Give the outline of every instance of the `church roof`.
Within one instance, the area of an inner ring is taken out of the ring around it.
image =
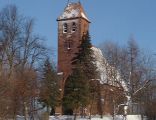
[[[113,67],[110,65],[109,64],[103,55],[101,50],[100,49],[93,46],[91,49],[93,50],[93,56],[95,59],[95,63],[100,76],[100,82],[101,84],[105,84],[105,83],[110,85],[120,87],[122,86],[125,92],[128,91],[128,88],[126,83],[121,77],[118,71],[119,70],[117,70]]]
[[[60,20],[71,19],[78,18],[82,18],[88,21],[89,22],[90,22],[87,16],[86,15],[84,10],[80,2],[76,3],[69,3],[65,8],[62,14],[59,16],[57,20],[60,21]]]

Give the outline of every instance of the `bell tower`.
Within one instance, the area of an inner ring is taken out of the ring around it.
[[[90,22],[86,15],[82,6],[80,2],[76,2],[78,3],[68,3],[63,12],[58,18],[57,20],[58,22],[58,75],[62,75],[62,89],[64,86],[65,81],[72,71],[72,66],[71,61],[75,55],[76,52],[78,52],[78,47],[81,43],[81,39],[84,34],[88,31]]]

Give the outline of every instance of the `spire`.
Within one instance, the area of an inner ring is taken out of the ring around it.
[[[70,0],[67,0],[67,2],[66,6],[68,6],[70,2]]]
[[[78,4],[82,5],[81,4],[81,2],[82,1],[78,0]]]
[[[69,4],[70,0],[67,0],[67,6]]]
[[[71,1],[72,0],[67,0],[67,6]],[[81,4],[81,1],[79,0],[78,1],[77,3]]]

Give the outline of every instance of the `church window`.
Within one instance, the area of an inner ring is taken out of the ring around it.
[[[72,24],[72,32],[75,32],[76,30],[76,23],[74,21]]]
[[[68,48],[66,49],[70,50],[71,48],[71,42],[69,40],[68,44]]]
[[[67,50],[70,50],[72,46],[72,41],[70,40],[68,40],[67,45]]]
[[[63,26],[63,33],[67,33],[68,31],[68,27],[67,23],[64,23]]]
[[[72,46],[72,41],[71,40],[67,40],[64,44],[64,46],[66,50],[70,50]]]

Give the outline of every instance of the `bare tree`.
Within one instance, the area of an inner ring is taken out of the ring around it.
[[[15,120],[17,114],[22,114],[24,115],[26,120],[29,119],[25,116],[28,116],[28,112],[32,114],[34,107],[33,107],[36,96],[37,98],[38,86],[37,88],[38,81],[37,83],[38,75],[37,69],[39,66],[39,62],[43,60],[45,57],[47,52],[42,42],[43,39],[33,33],[33,20],[25,17],[19,14],[17,10],[16,6],[7,6],[7,7],[3,9],[0,13],[0,68],[0,78],[1,82],[0,89],[2,89],[0,93],[3,99],[4,97],[5,101],[5,107],[3,107],[7,110],[0,109],[2,110],[2,113],[6,113],[8,115],[1,115],[4,116],[13,117]],[[3,105],[3,100],[2,103]]]
[[[103,53],[107,61],[111,67],[115,67],[113,69],[117,70],[117,74],[118,72],[120,76],[123,81],[125,82],[128,89],[129,90],[125,92],[125,95],[128,97],[127,102],[128,105],[131,106],[131,110],[130,113],[136,113],[135,109],[132,104],[134,103],[141,104],[140,102],[140,98],[139,94],[147,87],[149,82],[151,78],[151,65],[150,67],[151,62],[149,61],[149,57],[144,54],[139,48],[134,39],[133,38],[128,41],[128,45],[124,47],[120,46],[117,45],[117,44],[109,42],[104,43],[101,47],[103,51]],[[114,76],[112,73],[111,76]],[[115,77],[112,78],[115,80]]]

